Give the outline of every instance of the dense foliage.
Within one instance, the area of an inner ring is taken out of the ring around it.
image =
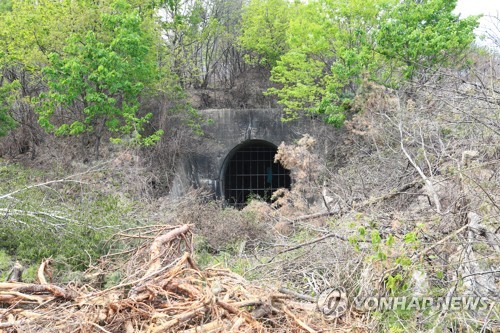
[[[151,83],[155,77],[154,59],[150,54],[153,44],[153,36],[147,34],[141,26],[144,22],[138,10],[131,10],[130,5],[118,2],[113,5],[110,13],[105,13],[98,16],[97,27],[90,31],[73,33],[68,38],[62,53],[49,53],[49,65],[43,69],[48,86],[48,92],[41,94],[42,104],[38,111],[40,115],[39,122],[45,128],[59,134],[79,134],[90,131],[96,138],[96,156],[98,156],[99,143],[105,128],[112,132],[136,134],[135,140],[141,140],[140,133],[144,124],[151,115],[137,116],[139,105],[138,97],[146,85]],[[51,120],[54,110],[62,108],[71,115],[65,116],[69,120],[56,127]],[[149,144],[159,139],[160,131],[142,141]]]
[[[439,0],[414,1],[376,0],[318,0],[303,2],[292,2],[281,0],[252,0],[248,2],[215,0],[184,2],[179,0],[144,4],[124,0],[95,2],[85,0],[2,1],[0,27],[0,96],[4,96],[0,108],[0,135],[14,127],[14,122],[23,123],[23,114],[32,113],[31,119],[38,119],[43,130],[60,135],[83,135],[94,141],[95,155],[99,157],[99,143],[104,136],[118,139],[126,133],[137,143],[151,144],[158,140],[162,132],[153,124],[153,130],[144,135],[144,127],[152,115],[141,110],[140,98],[146,94],[172,96],[172,92],[185,89],[233,88],[238,76],[245,71],[245,63],[270,70],[270,80],[276,84],[267,93],[276,96],[279,103],[283,105],[288,119],[295,119],[302,111],[319,115],[328,122],[338,126],[342,124],[362,81],[369,80],[394,88],[411,81],[423,82],[439,66],[456,66],[474,39],[473,31],[478,21],[477,17],[461,19],[453,13],[457,1]],[[25,106],[19,110],[21,99]]]
[[[477,27],[477,16],[461,20],[452,12],[456,5],[456,1],[438,0],[414,1],[374,0],[366,1],[320,0],[293,4],[294,8],[286,10],[286,15],[270,20],[271,13],[280,13],[289,6],[287,2],[271,1],[264,6],[259,1],[251,1],[243,21],[243,33],[242,44],[273,64],[271,79],[279,85],[268,92],[276,95],[288,114],[288,119],[294,119],[300,111],[323,115],[327,122],[338,125],[343,123],[351,101],[364,78],[393,87],[399,86],[407,80],[425,80],[425,74],[439,66],[453,65],[474,40],[473,30]],[[254,6],[262,9],[253,11]]]
[[[152,20],[152,11],[124,1],[96,2],[83,1],[13,1],[11,10],[5,9],[0,22],[0,40],[1,46],[0,61],[2,92],[8,88],[13,98],[5,99],[3,108],[10,112],[10,118],[23,118],[19,113],[27,111],[38,114],[38,121],[46,131],[60,135],[79,135],[84,134],[93,139],[96,157],[99,157],[99,144],[106,130],[112,133],[133,135],[133,139],[139,143],[151,144],[159,139],[160,131],[143,137],[143,125],[152,115],[139,113],[139,98],[159,80],[159,72],[155,58],[159,38]],[[15,109],[21,99],[30,110]]]
[[[85,175],[36,184],[45,174],[38,170],[26,168],[16,164],[10,164],[0,159],[0,177],[3,181],[0,186],[0,212],[2,216],[0,223],[0,248],[9,254],[14,255],[21,261],[29,263],[37,263],[44,258],[54,257],[59,263],[75,268],[85,268],[88,262],[105,254],[109,247],[108,241],[112,234],[135,223],[127,217],[131,207],[117,196],[100,191],[96,185],[89,186],[79,178]],[[95,171],[92,176],[97,177],[100,173]]]
[[[443,298],[460,294],[498,299],[498,233],[499,123],[500,21],[497,17],[489,36],[493,50],[473,45],[479,17],[460,18],[454,12],[456,0],[176,0],[143,2],[136,0],[0,0],[0,137],[0,278],[4,278],[14,259],[31,266],[25,276],[34,279],[39,262],[47,256],[74,273],[89,266],[97,271],[101,285],[135,281],[140,274],[122,260],[128,255],[149,262],[146,244],[178,222],[194,224],[197,238],[194,248],[202,265],[225,265],[247,277],[316,297],[325,287],[344,286],[350,295],[426,295]],[[278,192],[273,205],[253,200],[242,210],[231,209],[198,191],[174,201],[168,195],[183,157],[209,154],[215,142],[194,136],[202,133],[199,109],[215,107],[274,107],[281,104],[287,121],[304,116],[345,128],[339,132],[327,126],[316,126],[297,145],[281,144],[276,158],[292,173],[292,189]],[[366,331],[396,332],[419,331],[490,331],[500,318],[498,309],[475,312],[397,310],[371,312],[328,322],[337,325],[367,326]]]

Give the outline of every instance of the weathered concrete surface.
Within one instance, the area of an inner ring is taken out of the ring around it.
[[[303,118],[296,121],[283,123],[281,110],[276,109],[211,109],[201,111],[202,114],[211,120],[210,124],[203,127],[205,134],[202,138],[198,139],[196,151],[183,162],[178,171],[176,179],[172,188],[172,195],[177,196],[181,195],[190,187],[198,188],[203,187],[211,189],[218,197],[222,196],[223,181],[226,162],[235,148],[249,140],[261,140],[269,142],[277,146],[283,142],[292,143],[307,133],[317,138],[319,143],[317,148],[319,152],[328,150],[331,145],[330,140],[326,140],[335,129],[317,120],[309,118]]]

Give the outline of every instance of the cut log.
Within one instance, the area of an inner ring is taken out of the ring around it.
[[[22,282],[22,275],[24,271],[24,267],[17,261],[16,261],[13,267],[9,272],[7,275],[6,280],[7,281],[18,282]]]

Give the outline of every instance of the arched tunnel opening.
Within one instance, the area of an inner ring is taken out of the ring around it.
[[[274,163],[274,157],[277,151],[277,147],[270,142],[259,140],[250,140],[234,148],[227,158],[223,170],[223,177],[224,181],[223,185],[224,197],[227,203],[240,208],[244,207],[251,198],[259,198],[271,203],[271,196],[273,192],[280,188],[290,188],[291,184],[290,172],[286,169],[278,162]]]

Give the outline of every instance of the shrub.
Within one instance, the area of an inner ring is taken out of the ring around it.
[[[18,259],[38,264],[43,258],[54,257],[59,264],[64,264],[77,269],[86,267],[90,261],[95,259],[107,252],[107,241],[109,237],[127,223],[127,214],[130,207],[114,194],[103,194],[96,189],[75,178],[67,178],[59,181],[45,182],[41,180],[42,174],[16,165],[0,164],[0,173],[4,181],[0,186],[0,212],[4,215],[0,222],[0,249],[4,249],[9,255],[15,255]]]
[[[266,226],[266,222],[258,218],[258,214],[248,210],[241,211],[231,207],[224,207],[223,203],[218,201],[204,202],[199,199],[194,198],[180,207],[179,218],[182,223],[195,224],[195,234],[202,236],[205,248],[211,252],[215,253],[244,242],[247,247],[256,246],[258,241],[264,241],[268,238],[270,225]]]

